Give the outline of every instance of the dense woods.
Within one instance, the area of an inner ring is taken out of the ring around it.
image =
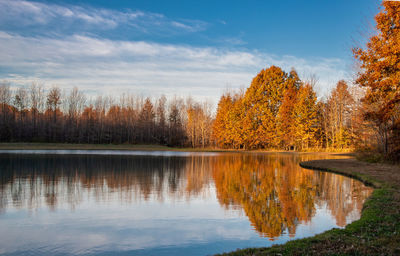
[[[302,82],[294,69],[288,73],[275,65],[261,71],[253,80],[250,86],[245,93],[227,93],[222,96],[219,103],[213,128],[218,146],[228,148],[258,149],[262,148],[292,150],[325,149],[344,149],[352,147],[355,141],[354,121],[357,117],[356,112],[359,101],[354,100],[355,89],[353,94],[345,81],[339,81],[327,99],[318,100],[313,87],[313,81],[307,82]]]
[[[150,98],[137,97],[123,93],[119,98],[99,96],[94,99],[88,99],[77,87],[68,92],[63,92],[57,87],[52,87],[46,91],[43,86],[34,83],[28,88],[19,88],[13,91],[7,83],[3,82],[0,88],[1,119],[0,124],[0,141],[7,142],[51,142],[74,143],[104,143],[157,144],[175,146],[181,146],[190,145],[194,147],[201,146],[203,147],[210,144],[210,129],[212,120],[211,113],[211,106],[208,102],[198,103],[190,99],[174,98],[168,102],[164,95],[152,102]]]
[[[174,98],[169,100],[164,96],[154,100],[127,94],[123,94],[118,98],[99,96],[95,98],[88,98],[78,87],[66,92],[57,87],[52,87],[45,90],[44,86],[34,83],[28,88],[19,87],[13,91],[7,81],[0,84],[0,124],[0,140],[4,142],[46,142],[79,143],[154,144],[197,147],[216,146],[223,148],[246,149],[282,149],[287,150],[328,149],[342,149],[351,147],[354,143],[355,132],[354,121],[357,104],[345,81],[340,81],[326,100],[318,101],[311,83],[302,82],[294,69],[288,74],[278,67],[272,66],[258,73],[246,92],[226,93],[221,97],[215,117],[210,102],[196,102],[192,99]]]

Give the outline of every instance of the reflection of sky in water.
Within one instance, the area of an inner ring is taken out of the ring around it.
[[[275,243],[282,243],[290,239],[305,237],[339,226],[330,205],[323,200],[315,200],[315,211],[308,221],[298,221],[295,237],[290,237],[287,230],[273,241],[262,237],[255,231],[244,210],[238,202],[233,202],[230,207],[221,207],[216,183],[212,178],[217,159],[211,160],[207,156],[206,159],[186,159],[182,165],[178,165],[182,172],[174,183],[179,184],[173,191],[168,184],[172,182],[170,172],[175,170],[164,170],[161,176],[168,176],[162,182],[166,184],[161,186],[161,191],[152,191],[144,197],[134,185],[121,190],[125,185],[107,185],[113,173],[101,172],[99,179],[93,172],[88,180],[100,179],[88,185],[77,181],[70,173],[64,177],[58,177],[57,185],[51,187],[57,198],[52,207],[46,205],[46,193],[50,192],[44,184],[50,180],[37,177],[48,177],[41,172],[34,180],[39,184],[32,192],[31,179],[14,174],[12,182],[1,183],[2,199],[7,198],[8,202],[0,215],[0,252],[6,254],[21,253],[41,255],[74,254],[104,254],[169,255],[173,254],[192,255],[202,255],[235,250],[239,248],[268,246]],[[343,192],[351,192],[343,204],[356,204],[351,193],[364,189],[358,182],[356,188],[350,191],[349,184],[356,182],[344,177],[329,174],[328,179],[333,180],[332,187],[347,188]],[[191,177],[195,180],[201,180],[200,188],[195,192],[187,190],[190,171],[193,166],[202,172],[204,177]],[[156,179],[155,170],[148,170],[150,179],[137,178],[138,186],[146,186]],[[355,207],[345,215],[347,223],[359,218],[359,209]],[[20,195],[20,200],[11,200],[17,191],[28,198],[36,197],[34,204],[29,205],[26,198]],[[83,162],[83,166],[90,169],[85,159],[63,160]],[[130,173],[137,160],[132,160],[131,165],[126,167]],[[12,161],[20,161],[18,156],[6,164],[10,168]],[[154,168],[154,159],[149,159],[149,167]],[[307,174],[314,175],[318,173],[306,170]],[[80,170],[75,170],[75,175],[81,176]],[[16,188],[17,182],[20,187],[27,192]],[[124,181],[116,178],[118,184]],[[57,168],[59,163],[52,162]],[[303,171],[299,168],[291,171]],[[78,199],[71,203],[71,198]],[[108,159],[112,162],[120,160]],[[71,183],[75,189],[71,191]]]

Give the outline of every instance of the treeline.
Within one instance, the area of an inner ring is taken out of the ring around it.
[[[123,93],[119,98],[99,96],[94,99],[89,99],[77,87],[68,92],[63,92],[56,86],[46,91],[43,85],[34,83],[28,88],[21,87],[13,91],[7,82],[3,82],[0,86],[0,142],[44,142],[67,143],[102,143],[157,144],[173,146],[191,146],[196,147],[209,145],[211,140],[211,126],[212,120],[211,106],[209,102],[199,103],[191,99],[175,98],[169,101],[164,95],[153,101],[149,98],[137,97]]]
[[[301,81],[295,70],[287,73],[275,65],[261,71],[253,80],[250,86],[245,92],[227,93],[222,96],[219,103],[213,129],[218,146],[226,148],[247,149],[265,149],[306,150],[310,148],[333,149],[351,148],[355,141],[355,132],[354,128],[357,116],[355,115],[358,104],[345,81],[339,81],[327,99],[318,101],[313,86],[313,81],[307,82]]]

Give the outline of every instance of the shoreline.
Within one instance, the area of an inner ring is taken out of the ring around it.
[[[299,163],[301,167],[318,171],[324,171],[346,176],[359,180],[365,184],[374,188],[372,195],[364,203],[360,219],[349,224],[343,229],[332,229],[312,237],[290,241],[284,244],[261,248],[251,248],[241,249],[233,252],[220,254],[223,255],[336,255],[400,255],[400,166],[394,165],[362,162],[354,159],[328,159],[326,160],[316,160]]]
[[[171,147],[159,145],[147,144],[85,144],[63,143],[21,143],[0,143],[0,150],[111,150],[134,151],[167,151],[190,152],[232,152],[228,150],[217,149],[211,148],[185,148]]]
[[[227,149],[208,147],[204,148],[178,147],[172,147],[154,144],[92,144],[58,143],[36,143],[28,142],[30,143],[16,142],[0,142],[0,150],[116,150],[139,151],[166,151],[189,152],[205,152],[238,153],[289,153],[308,154],[306,153],[315,154],[325,154],[354,156],[353,152],[346,150],[342,152],[318,151],[294,151],[272,150],[249,150]]]

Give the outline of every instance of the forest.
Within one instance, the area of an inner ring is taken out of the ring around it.
[[[213,129],[217,145],[221,147],[241,149],[259,149],[263,148],[288,150],[329,149],[348,149],[354,146],[357,138],[367,138],[356,129],[359,125],[361,103],[358,99],[362,92],[355,87],[350,88],[344,80],[339,81],[328,97],[319,101],[313,88],[316,81],[302,82],[294,69],[287,73],[275,65],[261,71],[253,80],[250,86],[245,92],[227,93],[222,96],[219,103]]]
[[[181,146],[204,147],[211,144],[211,125],[212,121],[211,104],[207,102],[199,103],[190,98],[185,99],[176,97],[168,102],[166,97],[162,96],[153,102],[149,99],[128,94],[122,94],[119,98],[99,96],[93,99],[88,99],[86,95],[76,87],[69,92],[63,91],[58,87],[53,87],[46,91],[43,85],[34,83],[28,88],[21,87],[12,92],[6,81],[0,87],[1,115],[1,123],[0,140],[4,142],[40,142],[110,144],[158,144],[172,146]]]
[[[365,48],[353,48],[354,57],[359,65],[355,81],[338,81],[328,96],[318,99],[314,90],[316,79],[302,81],[294,68],[288,72],[277,66],[270,66],[260,71],[254,78],[246,90],[226,92],[221,96],[216,113],[209,102],[197,102],[191,98],[179,98],[167,99],[164,95],[157,99],[139,97],[129,94],[123,94],[118,98],[104,95],[89,99],[78,87],[66,92],[55,86],[48,89],[38,83],[34,83],[29,87],[13,87],[5,80],[0,86],[0,142],[27,142],[156,144],[172,146],[209,147],[249,150],[253,149],[309,151],[314,150],[323,151],[362,150],[378,152],[388,159],[398,159],[400,155],[400,87],[400,7],[397,3],[386,1],[383,5],[383,9],[376,17],[376,35],[371,36]]]
[[[215,146],[222,148],[245,149],[271,149],[304,150],[311,148],[349,148],[354,144],[356,115],[357,104],[345,81],[339,81],[326,102],[318,101],[311,85],[302,82],[294,69],[288,75],[278,67],[271,66],[256,76],[246,93],[225,93],[221,98],[215,115],[209,102],[196,102],[190,98],[175,98],[169,101],[164,95],[153,101],[149,98],[138,97],[128,94],[123,94],[118,98],[99,96],[93,99],[88,97],[76,87],[68,92],[54,86],[46,91],[43,85],[34,82],[29,88],[20,87],[13,91],[5,81],[0,87],[1,113],[1,128],[0,139],[4,142],[44,142],[73,143],[158,144],[172,146],[206,147]]]

